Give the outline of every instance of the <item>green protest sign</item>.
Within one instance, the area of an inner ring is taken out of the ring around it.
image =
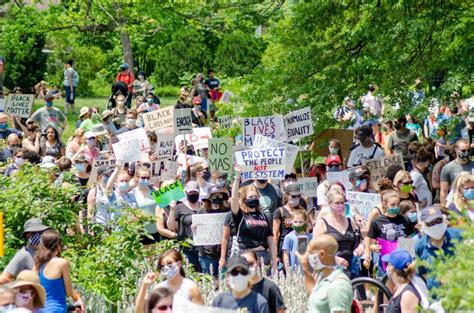
[[[159,207],[163,208],[167,206],[173,201],[177,201],[182,199],[186,196],[185,195],[183,188],[180,181],[177,181],[172,184],[155,191],[152,194],[155,199],[155,201]]]
[[[210,167],[211,171],[218,171],[222,174],[227,173],[228,175],[232,175],[233,167],[233,152],[232,147],[233,143],[232,139],[226,138],[213,138],[209,140],[209,151],[208,149]]]

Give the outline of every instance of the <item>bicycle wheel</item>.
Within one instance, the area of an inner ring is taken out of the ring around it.
[[[366,277],[359,277],[352,280],[352,288],[354,291],[354,298],[357,302],[362,313],[367,313],[369,312],[374,313],[382,313],[386,312],[386,308],[389,300],[392,296],[390,291],[383,283],[378,280],[372,278]]]

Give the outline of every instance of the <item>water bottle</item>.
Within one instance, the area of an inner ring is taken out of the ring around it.
[[[239,254],[239,250],[237,236],[233,236],[232,239],[232,243],[230,257],[237,256]]]

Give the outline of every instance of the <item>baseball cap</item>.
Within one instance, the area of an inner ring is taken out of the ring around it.
[[[436,219],[437,218],[442,218],[444,217],[440,210],[435,206],[430,206],[432,207],[428,207],[422,210],[420,217],[420,220],[423,222],[430,222]]]
[[[100,175],[109,175],[113,172],[114,168],[107,166],[103,165],[105,166],[101,166],[97,168],[97,174]]]
[[[200,190],[198,182],[194,181],[188,181],[185,186],[184,191],[187,193],[194,191],[195,192],[199,192]]]
[[[46,230],[50,228],[42,224],[42,220],[39,218],[31,218],[25,222],[24,227],[23,235],[28,232],[41,232]]]
[[[391,264],[394,268],[398,270],[402,270],[409,264],[413,262],[413,258],[407,250],[401,249],[397,249],[388,254],[387,254],[382,257],[382,261]]]
[[[229,260],[227,267],[227,272],[229,272],[238,267],[243,269],[247,271],[249,270],[249,265],[248,261],[244,258],[240,256],[236,256]]]
[[[124,63],[120,65],[120,68],[123,69],[128,69],[129,67],[130,66],[126,63]]]
[[[284,188],[284,192],[289,194],[292,195],[301,195],[301,190],[299,184],[294,183],[290,183]]]
[[[84,137],[87,139],[91,138],[95,138],[97,136],[93,133],[95,132],[90,131],[86,131],[88,132],[85,132]]]
[[[325,162],[327,166],[329,166],[334,163],[338,163],[336,164],[339,165],[342,163],[340,158],[339,155],[331,155],[327,157]]]
[[[364,124],[357,129],[356,134],[356,135],[358,139],[370,137],[372,136],[372,129],[370,125],[368,125]]]
[[[350,173],[349,178],[350,179],[360,178],[366,176],[370,176],[370,172],[368,168],[367,167],[363,165],[360,165],[353,168]]]
[[[223,189],[215,186],[210,188],[209,195],[208,197],[210,198],[212,195],[220,193],[224,196],[224,200],[228,200],[229,196],[228,193]]]

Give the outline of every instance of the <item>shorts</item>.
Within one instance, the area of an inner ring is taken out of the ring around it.
[[[66,97],[65,99],[67,103],[74,104],[74,102],[76,95],[76,91],[77,87],[73,87],[73,94],[71,95],[70,87],[66,86],[64,86],[66,95]]]

